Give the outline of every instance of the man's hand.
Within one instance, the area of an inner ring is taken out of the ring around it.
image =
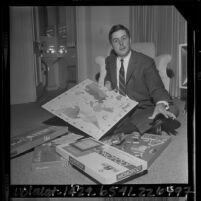
[[[105,84],[105,88],[109,91],[113,90],[112,89],[112,86],[110,81],[106,81]]]
[[[173,120],[176,119],[176,116],[172,113],[171,112],[166,110],[166,105],[162,103],[157,103],[159,104],[156,104],[154,111],[151,117],[148,118],[150,119],[154,119],[158,114],[162,114],[167,118],[172,118]]]

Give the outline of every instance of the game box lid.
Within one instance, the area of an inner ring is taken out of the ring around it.
[[[31,131],[30,131],[17,136],[11,138],[10,145],[10,154],[11,158],[12,158],[35,147],[46,142],[51,140],[59,136],[66,134],[68,131],[68,127],[66,126],[53,126],[43,125]]]
[[[147,162],[134,156],[129,154],[109,145],[103,143],[93,138],[85,138],[70,144],[65,144],[57,146],[56,150],[59,154],[65,158],[74,166],[96,180],[98,183],[105,184],[119,183],[124,181],[135,176],[142,175],[143,172],[147,171]]]

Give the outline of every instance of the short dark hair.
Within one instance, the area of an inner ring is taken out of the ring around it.
[[[117,31],[121,30],[125,30],[125,31],[130,39],[130,33],[127,27],[123,26],[125,25],[117,24],[119,25],[115,25],[110,29],[109,34],[109,42],[112,43],[112,34]]]

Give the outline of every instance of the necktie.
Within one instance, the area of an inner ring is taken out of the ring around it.
[[[121,59],[121,66],[119,72],[119,92],[120,94],[125,96],[126,94],[126,87],[125,78],[125,74],[123,62],[123,59]]]

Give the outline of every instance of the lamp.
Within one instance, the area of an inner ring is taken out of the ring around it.
[[[64,26],[60,26],[59,25],[58,30],[56,25],[49,27],[46,31],[46,35],[40,37],[41,41],[41,57],[63,57],[67,53],[66,42],[66,27]]]

